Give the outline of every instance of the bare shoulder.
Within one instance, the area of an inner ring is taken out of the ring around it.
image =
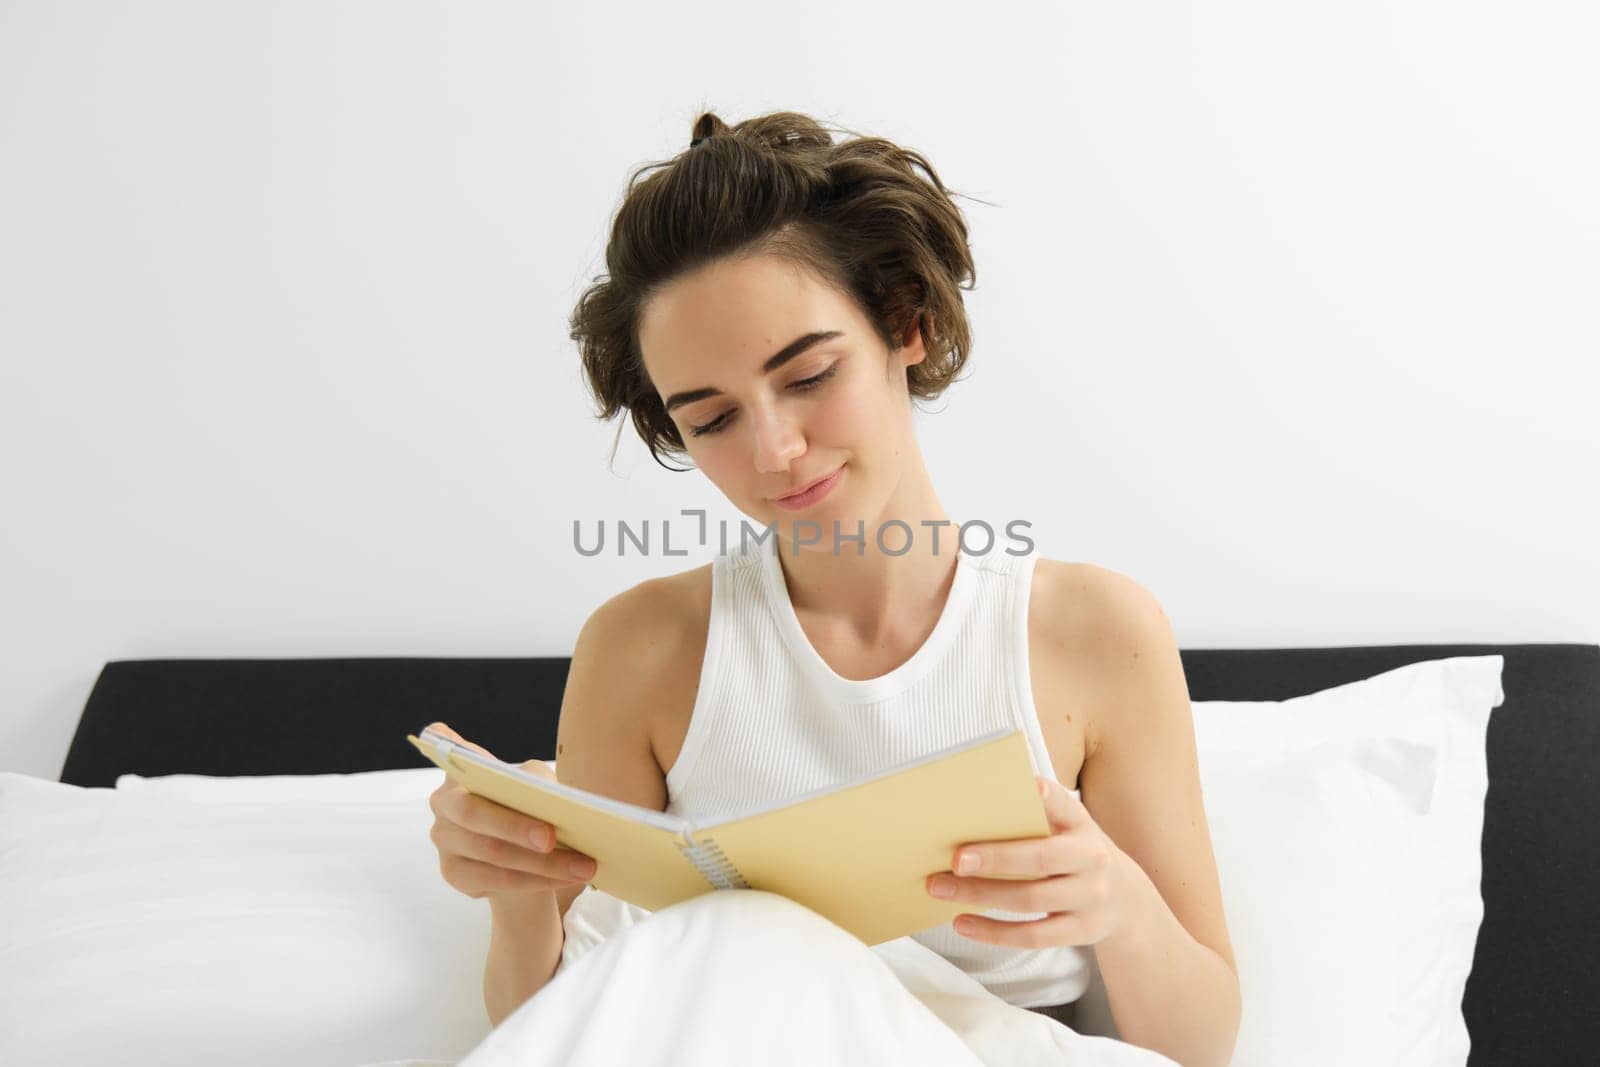
[[[647,579],[611,597],[596,608],[584,628],[596,627],[606,652],[629,652],[652,659],[661,657],[661,650],[676,651],[675,644],[685,639],[693,639],[694,622],[708,622],[710,607],[710,563],[680,573]],[[698,640],[703,645],[705,634],[699,633]]]
[[[1042,626],[1054,632],[1067,650],[1062,657],[1090,714],[1092,740],[1078,777],[1083,803],[1098,825],[1150,880],[1189,934],[1235,968],[1201,788],[1196,732],[1186,677],[1171,621],[1155,593],[1129,575],[1091,564],[1073,564],[1067,569],[1045,566],[1035,582],[1041,587],[1065,595]]]
[[[1109,713],[1118,706],[1117,683],[1129,673],[1152,626],[1166,626],[1166,615],[1154,595],[1130,575],[1089,562],[1052,560],[1041,557],[1036,562],[1030,609],[1030,640],[1035,650],[1036,672],[1044,672],[1047,683],[1073,696],[1084,717],[1083,742],[1085,759],[1099,747]]]
[[[1104,651],[1108,644],[1127,639],[1132,631],[1155,621],[1166,622],[1165,613],[1153,593],[1129,575],[1089,562],[1049,560],[1041,557],[1037,562],[1033,596],[1043,598],[1050,609],[1042,621],[1058,630],[1063,635],[1091,641],[1094,648]]]
[[[629,724],[648,746],[660,769],[658,738],[661,730],[692,709],[698,685],[711,611],[711,564],[707,564],[675,574],[647,579],[611,597],[593,612],[578,643],[624,687],[623,697],[636,713]]]
[[[582,626],[573,651],[559,715],[555,766],[559,782],[660,812],[669,804],[665,776],[655,752],[654,732],[661,716],[683,703],[685,687],[692,706],[709,612],[709,566],[680,574],[649,579],[612,596],[595,608]],[[556,890],[558,905],[563,917],[582,889],[581,885]]]

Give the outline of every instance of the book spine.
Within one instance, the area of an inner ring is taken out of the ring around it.
[[[715,889],[751,888],[735,866],[729,861],[713,838],[703,843],[678,844],[679,849]]]

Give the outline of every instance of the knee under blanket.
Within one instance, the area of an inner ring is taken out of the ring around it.
[[[1048,1017],[1008,1003],[942,957],[909,937],[870,947],[810,909],[779,895],[756,890],[718,890],[654,912],[634,908],[589,887],[569,908],[563,962],[549,983],[504,1020],[459,1063],[459,1067],[609,1067],[613,1065],[866,1064],[930,1067],[1006,1064],[1015,1067],[1175,1067],[1168,1057],[1109,1037],[1082,1035]]]

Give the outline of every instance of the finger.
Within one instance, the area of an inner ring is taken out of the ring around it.
[[[944,873],[928,878],[930,890],[941,878],[950,880],[951,895],[940,896],[930,893],[936,899],[967,904],[979,908],[998,908],[1015,912],[1052,912],[1081,910],[1093,903],[1092,888],[1081,878],[1065,875],[1028,879],[961,878]]]
[[[951,870],[962,875],[1001,871],[1037,877],[1049,873],[1058,873],[1026,850],[1019,853],[1010,852],[1002,858],[997,854],[1011,842],[967,842],[957,848],[953,856]],[[1093,821],[1079,799],[1050,777],[1035,774],[1034,781],[1044,807],[1051,837]],[[978,866],[963,868],[962,858],[970,854],[978,860]],[[1049,837],[1017,839],[1021,843],[1036,843],[1044,841]]]
[[[1100,836],[1087,827],[1058,830],[1047,836],[1012,840],[997,840],[963,845],[957,851],[950,872],[961,877],[1018,878],[1034,879],[1089,870],[1100,864],[1105,850]],[[976,867],[963,868],[960,860],[969,853],[979,859]]]
[[[461,868],[461,873],[468,875],[475,884],[485,886],[488,892],[509,892],[530,889],[549,889],[552,884],[561,885],[577,884],[587,880],[562,877],[542,876],[498,866],[458,856],[451,862]]]
[[[500,839],[519,846],[528,846],[547,850],[554,846],[556,831],[551,824],[462,789],[455,794],[453,803],[448,794],[441,802],[445,818],[475,833]]]
[[[1052,830],[1073,829],[1083,824],[1088,818],[1087,810],[1080,798],[1049,776],[1036,775],[1035,780],[1041,791],[1041,795]]]
[[[568,868],[571,862],[589,859],[584,854],[561,847],[549,853],[540,852],[497,838],[477,834],[450,823],[442,823],[435,834],[436,844],[458,855],[491,865],[539,875],[563,881],[579,881]]]
[[[556,776],[547,761],[535,758],[525,761],[519,765],[520,768],[550,780],[555,780]]]
[[[460,745],[489,757],[497,759],[491,752],[479,745],[465,739],[443,722],[433,722],[426,729],[430,730],[435,733],[440,734]]]
[[[1034,920],[1007,920],[967,913],[958,916],[954,921],[955,930],[964,937],[991,944],[1014,947],[1035,948],[1059,945],[1081,945],[1094,943],[1086,934],[1079,914],[1072,912],[1062,912]]]

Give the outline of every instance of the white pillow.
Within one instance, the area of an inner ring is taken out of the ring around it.
[[[161,794],[166,796],[229,802],[271,800],[279,798],[365,801],[396,798],[425,799],[444,781],[444,774],[437,766],[336,774],[241,776],[213,776],[190,774],[175,774],[149,777],[126,773],[115,778],[115,788],[120,791]],[[554,771],[555,761],[544,761]]]
[[[1397,739],[1339,740],[1268,761],[1258,754],[1213,754],[1202,774],[1210,820],[1237,828],[1252,827],[1253,834],[1223,833],[1214,845],[1241,986],[1243,1013],[1232,1065],[1408,1065],[1427,1061],[1391,1019],[1394,1004],[1406,994],[1396,948],[1412,917],[1383,874],[1410,836],[1408,825],[1424,820],[1417,805],[1418,789],[1432,782],[1437,751]]]
[[[283,799],[366,802],[395,799],[419,800],[425,804],[427,796],[444,781],[444,774],[437,766],[336,774],[239,776],[213,776],[190,774],[175,774],[149,777],[126,773],[115,778],[115,789],[122,793],[224,802],[256,802]]]
[[[1469,1042],[1461,1005],[1482,912],[1480,843],[1487,781],[1485,743],[1489,711],[1503,702],[1501,655],[1429,660],[1324,691],[1280,701],[1192,703],[1202,789],[1244,1004],[1233,1066],[1346,1064],[1462,1067]],[[1077,1008],[1076,1025],[1085,1032],[1117,1036],[1097,967],[1093,984]]]
[[[1418,875],[1407,882],[1412,913],[1420,917],[1407,944],[1421,1018],[1431,1007],[1435,1040],[1433,1060],[1418,1060],[1434,1067],[1462,1067],[1468,1062],[1470,1039],[1462,1007],[1484,909],[1481,891],[1484,808],[1488,786],[1486,751],[1487,727],[1492,710],[1505,702],[1502,681],[1503,655],[1442,659],[1436,677],[1439,698],[1444,708],[1444,741],[1432,808],[1423,834],[1408,844],[1407,858]]]
[[[428,834],[433,818],[425,797],[443,778],[437,767],[313,784],[344,796],[296,797],[296,783],[252,783],[244,779],[148,784],[130,789],[86,789],[14,773],[0,773],[0,1055],[4,1063],[213,1065],[360,1064],[421,1058],[453,1063],[479,1044],[490,1029],[480,990],[489,936],[488,909],[443,882]],[[374,796],[356,796],[370,783]]]

